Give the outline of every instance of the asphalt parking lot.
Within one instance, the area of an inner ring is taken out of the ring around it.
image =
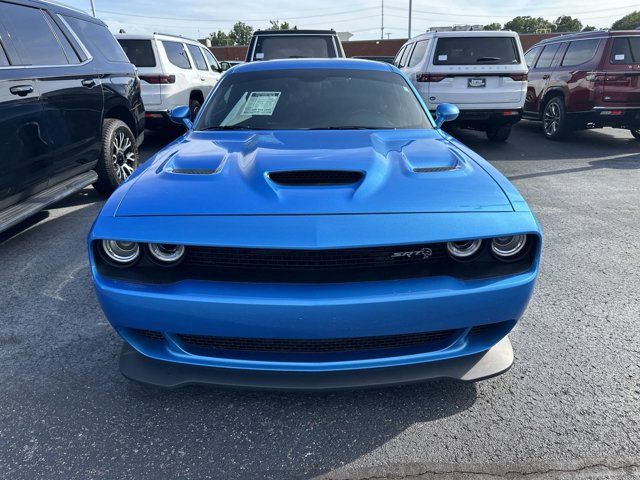
[[[0,477],[10,479],[52,479],[303,478],[539,478],[640,478],[640,144],[626,131],[603,130],[577,133],[568,141],[559,144],[544,139],[537,124],[521,121],[507,144],[489,144],[482,133],[460,132],[456,135],[492,162],[520,189],[543,225],[544,245],[541,273],[534,298],[512,337],[517,362],[507,374],[474,385],[442,381],[387,389],[319,394],[264,393],[192,387],[172,392],[134,385],[120,375],[117,364],[120,342],[98,307],[89,276],[85,238],[103,201],[90,187],[0,236]],[[147,156],[168,141],[167,137],[150,136],[142,152]]]

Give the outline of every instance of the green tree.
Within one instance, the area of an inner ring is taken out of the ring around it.
[[[229,37],[229,34],[219,30],[219,31],[210,34],[209,37],[211,41],[211,46],[224,46],[231,45],[235,42]]]
[[[582,23],[576,18],[570,17],[572,16],[559,16],[554,23],[554,28],[556,32],[577,32],[581,31],[582,27]]]
[[[582,30],[584,32],[592,31],[596,30],[596,27],[590,25],[586,25]]]
[[[229,37],[235,45],[248,45],[252,35],[254,29],[250,26],[243,22],[239,21],[234,24],[233,29],[229,33]]]
[[[536,18],[529,16],[518,16],[503,25],[505,29],[514,31],[518,33],[538,33],[542,32],[553,31],[554,27],[552,23],[541,17]]]
[[[613,23],[612,28],[614,30],[630,30],[637,29],[640,25],[640,11],[635,11],[623,17],[617,21]]]
[[[497,31],[502,30],[502,25],[499,23],[496,22],[485,25],[484,24],[483,30],[488,31]]]
[[[290,25],[287,21],[281,22],[278,20],[270,20],[270,25],[269,30],[289,30],[291,29]],[[294,25],[293,29],[297,29],[296,25],[295,27]]]

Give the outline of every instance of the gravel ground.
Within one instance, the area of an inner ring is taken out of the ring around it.
[[[88,271],[85,239],[102,200],[89,188],[0,236],[0,479],[83,479],[328,478],[575,479],[640,478],[640,274],[640,145],[628,132],[607,130],[576,133],[567,143],[546,142],[537,124],[521,121],[507,144],[489,144],[483,135],[472,132],[455,133],[514,181],[538,216],[545,236],[541,273],[535,296],[512,338],[517,362],[508,374],[476,384],[440,382],[376,390],[322,394],[264,393],[192,387],[176,391],[165,391],[134,385],[119,374],[117,364],[120,342],[107,323],[95,299]],[[147,156],[169,139],[151,135],[143,151]]]

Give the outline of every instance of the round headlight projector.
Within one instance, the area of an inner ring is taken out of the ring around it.
[[[493,239],[491,245],[491,249],[494,255],[502,259],[512,259],[518,256],[523,250],[526,244],[527,239],[526,235],[512,235],[514,236],[498,237]]]
[[[479,251],[482,244],[482,240],[477,239],[475,240],[467,240],[447,243],[447,250],[451,256],[457,259],[468,259],[472,257]]]
[[[164,264],[172,264],[181,260],[185,252],[185,247],[182,245],[162,244],[152,243],[148,245],[149,252],[154,260]]]
[[[107,258],[113,263],[120,265],[127,265],[132,263],[137,260],[140,254],[140,248],[137,243],[128,241],[108,240],[102,240],[102,248]]]

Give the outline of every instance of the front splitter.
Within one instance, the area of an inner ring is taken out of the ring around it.
[[[469,382],[483,380],[503,373],[509,369],[513,362],[513,350],[509,338],[505,337],[493,347],[485,352],[452,359],[393,367],[315,372],[251,370],[197,366],[156,360],[142,355],[125,342],[120,354],[120,371],[126,377],[137,382],[164,388],[177,388],[189,385],[206,385],[241,388],[258,389],[312,391],[366,388],[414,383],[445,378]]]

